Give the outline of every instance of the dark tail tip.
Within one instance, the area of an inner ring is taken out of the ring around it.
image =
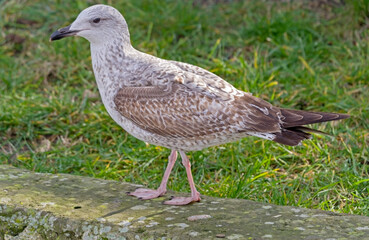
[[[309,124],[318,123],[343,119],[349,118],[350,116],[346,114],[331,113],[319,112],[315,112],[296,110],[285,109],[281,109],[281,111],[283,118],[283,122],[282,126],[286,128],[295,127]]]
[[[286,145],[293,146],[300,145],[303,140],[312,138],[310,137],[312,136],[308,133],[295,129],[281,129],[283,130],[279,133],[275,133],[275,137],[273,140],[273,141]]]
[[[351,116],[347,114],[339,114],[338,113],[339,117],[337,120],[350,118]]]
[[[303,125],[339,120],[348,118],[351,116],[347,114],[330,113],[301,111],[297,110],[281,109],[281,112],[284,118],[282,126],[283,128],[280,133],[274,133],[276,138],[272,141],[291,146],[295,146],[300,144],[303,140],[312,138],[309,132],[321,134],[326,134],[326,133],[316,130],[305,127]]]

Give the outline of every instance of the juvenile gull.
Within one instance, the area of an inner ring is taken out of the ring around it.
[[[196,66],[180,62],[161,59],[141,52],[132,47],[127,24],[124,18],[115,8],[104,5],[94,5],[82,11],[70,26],[58,30],[51,35],[50,40],[57,40],[69,36],[80,36],[86,38],[90,43],[93,69],[101,97],[104,105],[111,117],[130,134],[141,140],[152,144],[166,147],[172,150],[169,159],[160,187],[156,190],[141,188],[128,194],[143,199],[152,199],[165,194],[168,178],[177,158],[177,150],[181,155],[182,163],[185,167],[191,191],[191,197],[176,197],[163,203],[173,205],[183,205],[200,200],[200,193],[196,190],[191,171],[190,161],[184,152],[200,150],[207,147],[238,140],[248,136],[255,136],[292,146],[298,145],[302,140],[311,138],[310,132],[320,132],[303,126],[307,124],[343,119],[349,116],[344,114],[313,112],[285,109],[273,106],[269,103],[237,89],[215,74]]]

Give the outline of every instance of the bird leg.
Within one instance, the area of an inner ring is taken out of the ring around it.
[[[192,202],[200,201],[200,194],[196,189],[191,171],[191,165],[189,160],[185,153],[182,151],[180,151],[180,154],[182,159],[182,163],[186,169],[187,176],[191,190],[191,197],[175,197],[168,201],[165,201],[164,204],[171,205],[186,205]]]
[[[128,192],[127,194],[132,196],[136,196],[137,198],[145,200],[150,199],[156,198],[162,196],[167,192],[166,188],[169,177],[177,158],[177,151],[173,149],[168,159],[168,165],[166,169],[161,183],[158,189],[156,190],[141,188],[136,189],[134,192]]]

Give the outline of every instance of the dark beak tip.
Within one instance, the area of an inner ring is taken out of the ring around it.
[[[62,38],[63,34],[58,31],[60,30],[58,30],[54,32],[50,35],[49,41],[51,41],[49,42],[57,40],[61,38]]]
[[[49,39],[50,42],[53,41],[61,39],[65,37],[72,36],[76,34],[78,32],[76,31],[72,31],[70,30],[70,26],[69,26],[59,29],[51,34],[50,38]]]

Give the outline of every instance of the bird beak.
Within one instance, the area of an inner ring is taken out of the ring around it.
[[[58,40],[63,38],[66,37],[77,35],[76,34],[80,31],[76,30],[70,30],[71,25],[69,25],[69,26],[59,29],[53,33],[51,35],[49,40],[52,41]]]

